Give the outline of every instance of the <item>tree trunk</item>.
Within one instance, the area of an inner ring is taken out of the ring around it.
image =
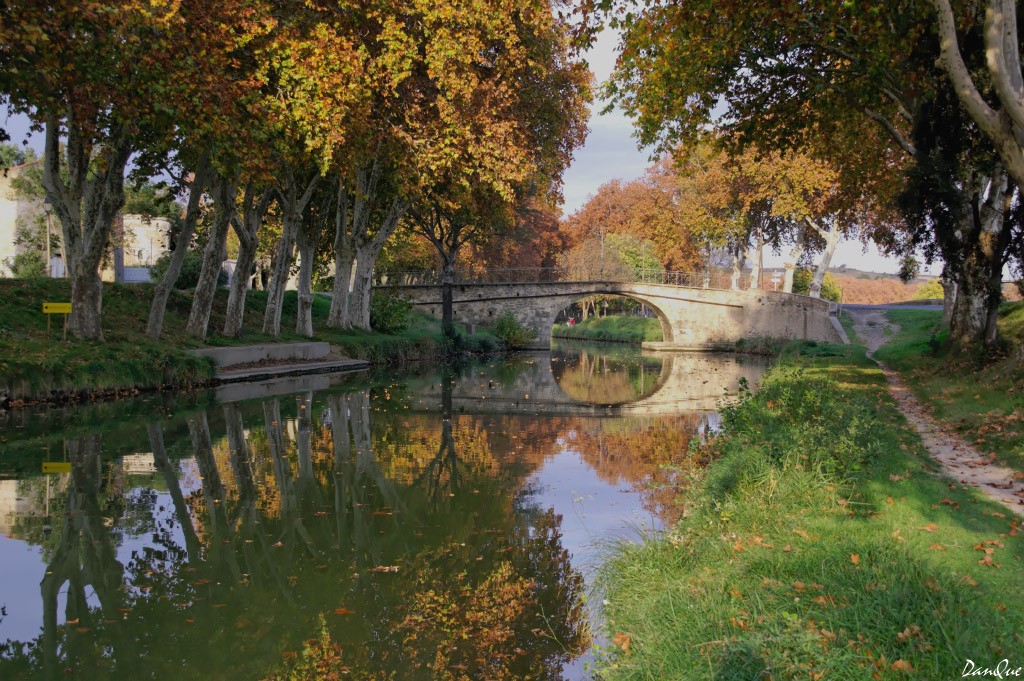
[[[785,271],[783,283],[783,292],[788,293],[792,293],[795,273],[796,268],[805,249],[805,227],[801,226],[789,255],[784,264]]]
[[[197,165],[189,191],[189,196],[182,228],[178,235],[174,250],[163,278],[155,287],[146,332],[147,336],[155,340],[160,337],[165,316],[167,302],[177,280],[187,253],[191,246],[191,242],[200,213],[200,201],[209,180],[210,168],[209,159],[205,157]]]
[[[278,196],[282,214],[282,235],[276,251],[270,283],[268,289],[267,303],[263,324],[263,333],[276,337],[280,335],[281,312],[284,293],[290,273],[296,237],[301,226],[303,214],[319,181],[319,175],[313,175],[304,186],[300,186],[294,172],[289,168],[284,184],[279,189]]]
[[[739,249],[737,249],[733,254],[733,264],[730,289],[735,290],[739,290],[740,286],[740,281],[742,273],[742,262]]]
[[[339,186],[335,218],[335,228],[334,251],[335,269],[332,286],[332,300],[327,322],[328,326],[334,328],[349,328],[348,302],[354,256],[354,250],[348,232],[348,193],[343,182],[339,180]]]
[[[72,312],[67,321],[67,328],[77,338],[102,341],[102,282],[95,268],[81,262],[71,277],[71,294]]]
[[[748,250],[747,257],[751,262],[751,270],[749,278],[749,284],[748,288],[752,290],[756,290],[760,288],[760,260],[759,255],[760,243],[757,246],[753,247]]]
[[[256,252],[256,239],[248,240],[240,237],[238,255],[234,272],[230,285],[229,295],[223,331],[224,335],[237,338],[241,336],[244,322],[245,303],[254,264]]]
[[[950,326],[957,296],[957,284],[955,280],[951,275],[948,264],[946,264],[943,269],[940,283],[943,289],[943,318],[942,325],[948,329]]]
[[[370,303],[372,291],[372,274],[376,256],[370,248],[362,247],[357,249],[352,287],[348,306],[350,328],[357,328],[371,331],[370,316]]]
[[[186,331],[197,338],[202,339],[206,337],[219,275],[226,255],[226,241],[229,228],[235,208],[234,186],[229,182],[220,178],[216,191],[216,203],[213,227],[204,250],[202,269],[194,292],[192,305]]]
[[[238,337],[242,334],[246,298],[258,247],[258,232],[275,194],[272,189],[264,189],[257,200],[258,189],[251,183],[247,186],[243,200],[243,214],[240,222],[235,214],[232,225],[239,241],[239,249],[234,272],[231,282],[223,332],[226,336]]]
[[[443,258],[441,283],[442,287],[442,321],[441,323],[442,331],[445,337],[454,339],[456,335],[454,323],[453,302],[453,288],[454,282],[455,260],[454,253]]]
[[[813,298],[820,298],[824,279],[841,235],[841,231],[837,223],[833,223],[827,232],[816,224],[808,220],[809,225],[821,235],[826,244],[811,281],[808,295]]]
[[[284,220],[283,231],[276,250],[267,291],[267,300],[262,331],[277,338],[280,334],[281,308],[293,257],[296,226],[293,220]]]
[[[68,124],[66,148],[67,168],[62,171],[60,145],[60,120],[55,116],[49,118],[46,123],[42,182],[48,199],[61,223],[63,245],[67,254],[66,264],[71,282],[72,310],[67,321],[67,329],[78,338],[102,341],[102,284],[99,273],[99,266],[110,238],[116,216],[124,202],[124,172],[133,147],[123,131],[113,131],[107,143],[99,148],[98,158],[93,157],[92,146],[86,142],[75,124]]]
[[[954,343],[964,348],[981,346],[992,347],[997,339],[998,307],[1002,299],[1001,278],[1005,251],[1011,241],[1011,230],[1004,219],[1011,209],[1014,192],[1009,191],[1009,179],[1006,172],[1000,172],[992,179],[982,178],[974,200],[973,227],[964,240],[963,250],[956,290],[956,298],[950,323],[950,337]]]
[[[312,311],[313,295],[311,289],[316,240],[315,234],[311,233],[315,228],[308,220],[300,229],[297,236],[298,250],[300,261],[297,290],[296,333],[309,337],[313,336]]]

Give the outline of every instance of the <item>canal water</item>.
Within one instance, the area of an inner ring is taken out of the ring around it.
[[[562,344],[547,354],[533,354],[417,371],[294,378],[182,395],[162,395],[75,408],[13,412],[0,418],[0,679],[57,678],[114,679],[275,679],[298,667],[327,679],[332,672],[360,679],[586,679],[591,647],[600,640],[600,598],[591,588],[594,570],[609,546],[672,522],[680,482],[685,480],[688,442],[717,427],[719,405],[744,379],[753,386],[765,367],[751,358],[689,354],[647,354],[631,347]]]

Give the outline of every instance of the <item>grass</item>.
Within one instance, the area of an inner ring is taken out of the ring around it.
[[[571,326],[564,324],[556,324],[551,332],[554,337],[596,341],[632,343],[638,344],[650,341],[659,341],[663,339],[660,321],[655,318],[646,318],[631,316],[611,315],[604,317],[591,317]]]
[[[987,667],[1018,654],[1024,641],[1024,547],[1018,520],[980,495],[935,475],[936,469],[886,391],[884,377],[858,347],[818,345],[806,350],[795,345],[769,373],[758,391],[724,413],[724,432],[708,444],[691,446],[690,485],[681,499],[686,515],[679,525],[642,543],[615,546],[600,572],[610,644],[597,661],[601,679],[849,679],[958,678],[967,658]]]
[[[11,400],[32,400],[102,394],[119,394],[161,387],[184,387],[209,382],[214,371],[208,361],[189,356],[186,350],[204,345],[184,331],[191,305],[191,291],[175,291],[169,299],[163,334],[158,342],[144,336],[153,286],[104,284],[103,311],[104,343],[74,340],[63,341],[61,334],[62,316],[54,316],[50,332],[41,309],[43,301],[66,301],[71,297],[67,280],[42,279],[38,280],[0,280],[0,400],[5,392]],[[330,300],[317,296],[313,304],[315,339],[329,342],[346,355],[376,364],[394,364],[435,359],[452,349],[441,333],[439,321],[414,311],[409,328],[401,333],[387,334],[329,329],[325,325]],[[216,296],[205,345],[214,346],[309,340],[295,332],[296,293],[286,293],[282,315],[282,334],[276,339],[260,332],[266,293],[250,290],[246,304],[246,322],[240,338],[217,335],[224,321],[228,291],[220,289]],[[497,349],[501,343],[485,329],[470,337],[463,332],[459,350],[484,351]]]
[[[841,325],[846,333],[850,343],[857,343],[857,336],[853,320],[849,312],[847,310],[840,313],[838,318]]]
[[[931,409],[934,416],[1005,466],[1024,474],[1024,369],[1018,361],[1008,359],[981,365],[951,356],[942,344],[944,333],[940,328],[941,312],[890,309],[887,316],[901,328],[876,354],[878,358],[899,372],[904,381],[921,401]],[[1024,303],[1011,303],[1001,307],[1000,332],[1009,345],[1018,345],[1024,332]]]

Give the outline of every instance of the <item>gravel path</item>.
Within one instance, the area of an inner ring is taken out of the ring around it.
[[[858,341],[867,347],[869,356],[879,365],[888,380],[890,392],[896,401],[900,410],[921,436],[924,446],[941,465],[946,475],[963,484],[973,486],[1019,515],[1024,516],[1024,480],[1013,471],[996,463],[987,455],[980,453],[956,434],[944,428],[933,419],[929,412],[900,380],[897,373],[873,357],[874,353],[899,328],[888,320],[884,310],[859,309],[850,311]]]

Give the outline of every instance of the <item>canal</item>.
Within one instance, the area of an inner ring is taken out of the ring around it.
[[[400,372],[302,377],[179,395],[164,394],[64,409],[23,410],[0,417],[0,678],[174,679],[195,678],[254,679],[283,677],[298,667],[362,679],[586,679],[590,651],[600,632],[600,596],[591,593],[592,576],[608,545],[672,522],[690,465],[689,442],[716,427],[720,402],[744,381],[754,386],[765,366],[750,357],[644,353],[633,346],[561,344],[544,353]]]

